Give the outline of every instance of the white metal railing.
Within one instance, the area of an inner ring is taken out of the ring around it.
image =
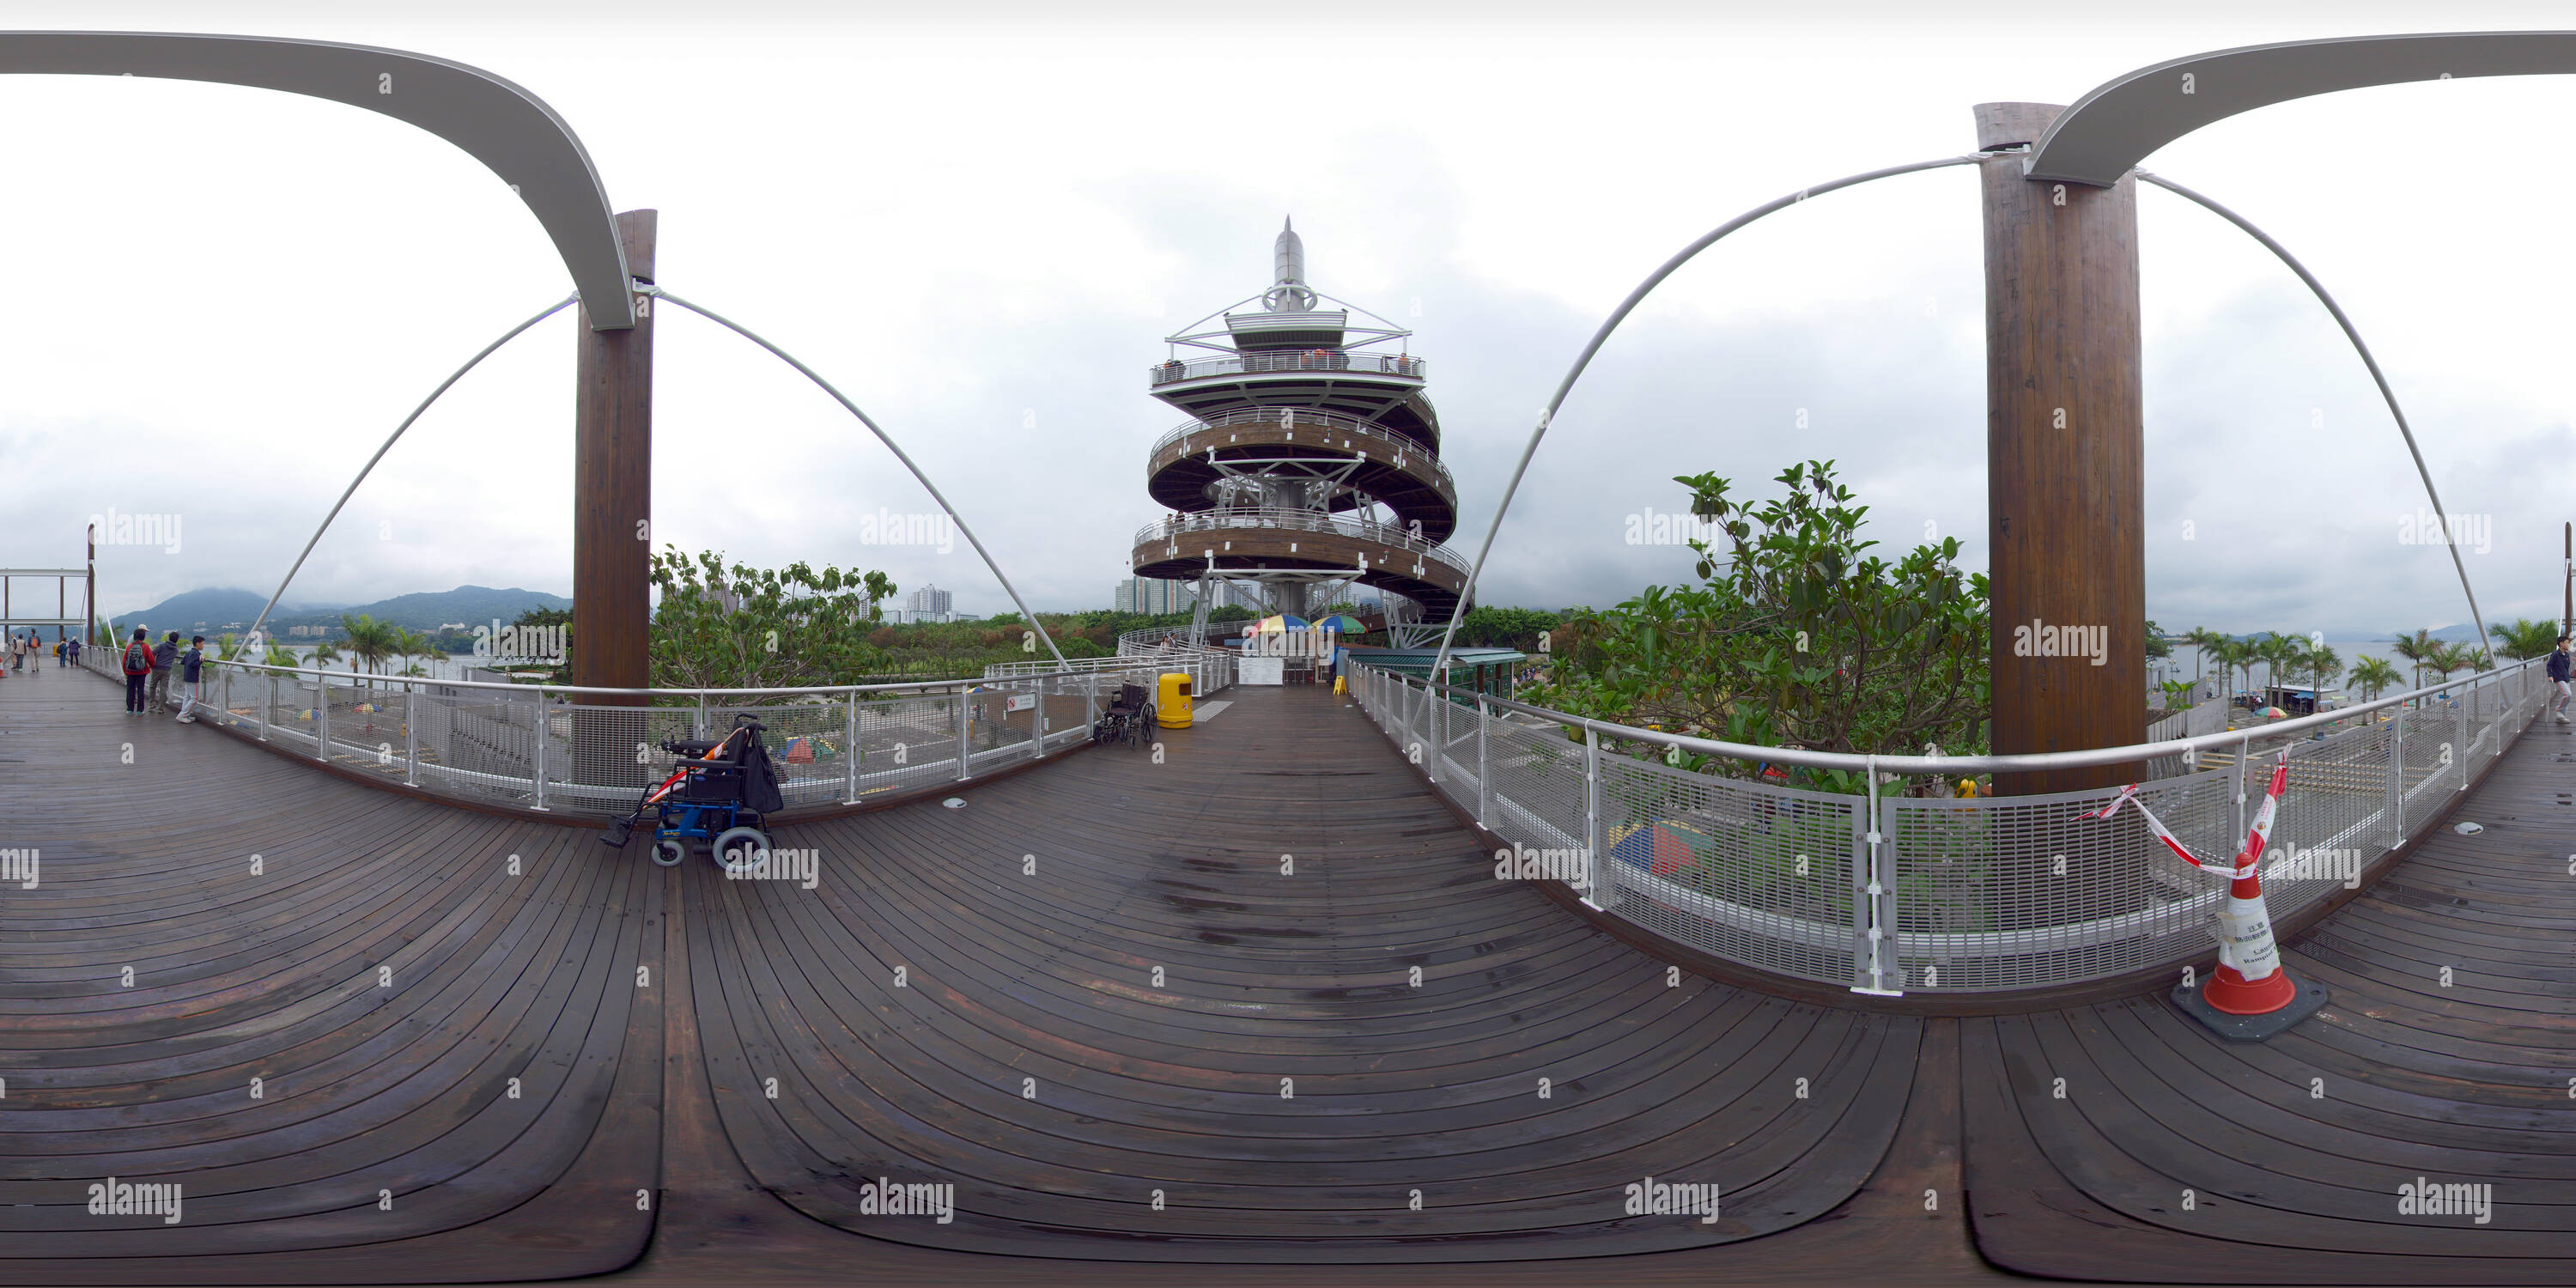
[[[1193,648],[1186,646],[1187,628],[1163,628],[1178,642],[1170,650],[1157,647],[1134,653],[1127,652],[1124,647],[1125,636],[1121,637],[1122,650],[1119,654],[1106,657],[1073,659],[1061,664],[1054,661],[990,664],[983,671],[987,679],[1015,678],[1064,672],[1136,670],[1140,667],[1140,656],[1166,663],[1202,661],[1217,663],[1224,669],[1214,676],[1211,692],[1232,683],[1232,662],[1236,654],[1233,650],[1218,648]],[[1160,669],[1188,669],[1167,666]]]
[[[1401,469],[1411,468],[1414,461],[1425,462],[1436,475],[1442,494],[1454,497],[1454,479],[1433,451],[1422,444],[1366,419],[1301,408],[1235,408],[1203,419],[1189,421],[1165,433],[1149,451],[1149,462],[1193,435],[1236,426],[1271,426],[1284,431],[1289,442],[1310,441],[1322,446],[1355,452],[1364,456],[1373,448],[1377,455],[1368,459],[1386,459]],[[1295,435],[1312,427],[1311,439],[1301,440]]]
[[[548,811],[623,815],[672,765],[660,742],[726,730],[744,713],[759,719],[788,806],[861,803],[881,794],[930,788],[1051,754],[1084,740],[1120,684],[1174,669],[1191,673],[1194,693],[1215,693],[1232,682],[1232,659],[1210,650],[1178,658],[1084,660],[1096,664],[990,678],[778,689],[617,689],[378,676],[207,660],[201,671],[198,718],[350,768],[433,792]],[[83,667],[123,684],[118,648],[106,645],[83,649]]]
[[[1516,846],[1583,856],[1580,892],[1590,905],[1701,952],[1783,975],[1875,992],[1990,992],[2074,983],[2189,962],[2209,952],[2207,928],[2226,884],[2173,858],[2136,819],[2078,820],[2116,795],[2113,789],[2014,797],[1858,796],[1685,771],[1663,762],[1677,750],[1733,760],[1852,770],[1872,781],[2179,758],[2183,773],[2139,785],[2141,797],[2185,843],[2204,855],[2237,852],[2277,751],[2288,748],[2290,775],[2262,875],[2275,918],[2305,909],[2397,846],[2545,711],[2550,686],[2530,662],[2320,715],[2191,739],[2037,756],[1926,757],[1866,756],[1730,744],[1555,712],[1362,666],[1351,677],[1359,705],[1453,802]]]
[[[1191,534],[1254,530],[1297,532],[1303,531],[1337,535],[1397,548],[1464,574],[1467,570],[1466,560],[1439,544],[1412,536],[1406,528],[1390,523],[1335,516],[1320,511],[1264,508],[1174,513],[1138,529],[1132,542],[1139,547],[1159,540],[1168,546]],[[1183,548],[1171,557],[1195,556],[1199,551]]]
[[[1282,350],[1278,351],[1254,351],[1225,357],[1190,361],[1173,360],[1149,368],[1151,381],[1154,386],[1217,375],[1298,372],[1346,372],[1423,379],[1426,369],[1425,360],[1404,355],[1354,353],[1337,350]]]

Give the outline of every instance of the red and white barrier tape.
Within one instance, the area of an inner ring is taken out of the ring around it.
[[[2177,839],[2145,805],[2136,784],[2125,785],[2118,796],[2103,807],[2077,814],[2078,820],[2110,819],[2123,804],[2133,804],[2155,835],[2170,851],[2197,868],[2239,880],[2255,876],[2277,814],[2278,803],[2286,787],[2286,748],[2280,753],[2263,801],[2250,828],[2244,849],[2236,856],[2233,866],[2195,855]]]

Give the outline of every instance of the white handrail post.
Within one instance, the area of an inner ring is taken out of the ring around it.
[[[316,758],[327,764],[329,756],[329,706],[327,674],[316,668]]]
[[[854,688],[847,696],[845,708],[843,756],[845,763],[845,804],[854,804],[858,801],[860,752],[858,737],[858,717],[859,695]]]
[[[1435,785],[1441,783],[1440,766],[1446,754],[1448,740],[1447,736],[1451,701],[1441,691],[1436,677],[1426,689],[1426,699],[1437,713],[1436,721],[1429,718],[1430,711],[1426,711],[1426,723],[1431,744],[1427,770],[1429,781]]]
[[[417,786],[418,755],[417,740],[417,708],[418,686],[406,681],[404,722],[406,741],[406,757],[405,784],[409,786]]]
[[[1033,762],[1043,757],[1044,753],[1045,698],[1046,680],[1042,675],[1031,681],[1032,689],[1031,722],[1032,726],[1031,757]]]
[[[957,731],[957,781],[964,781],[971,777],[971,750],[969,734],[970,713],[967,706],[971,700],[970,686],[961,685],[958,691],[955,711]]]
[[[2389,725],[2388,781],[2387,798],[2391,831],[2388,846],[2392,850],[2402,845],[2407,835],[2404,818],[2405,792],[2403,779],[2404,765],[2404,741],[2406,726],[2406,708],[2401,704],[2394,708]]]
[[[2457,750],[2455,758],[2460,768],[2460,780],[2455,792],[2466,792],[2469,784],[2469,763],[2472,758],[2472,751],[2469,741],[2468,697],[2474,693],[2475,683],[2474,678],[2464,691],[2455,691],[2451,696],[2455,710]]]
[[[1603,853],[1601,754],[1597,730],[1588,723],[1585,727],[1585,795],[1586,857],[1583,892],[1584,901],[1597,909],[1601,906],[1594,900],[1595,874]]]
[[[538,685],[532,727],[534,742],[532,770],[534,800],[533,809],[541,811],[547,810],[546,797],[546,746],[549,721],[543,685]]]
[[[1480,693],[1476,696],[1477,784],[1476,820],[1480,826],[1490,828],[1490,778],[1488,744],[1488,719],[1484,694]]]
[[[2250,733],[2240,735],[2240,745],[2235,767],[2236,785],[2234,800],[2235,824],[2230,836],[2241,837],[2247,832],[2246,807],[2246,767],[2250,757]]]
[[[260,707],[258,740],[266,743],[269,739],[269,729],[274,698],[275,678],[273,673],[262,671],[260,675]]]

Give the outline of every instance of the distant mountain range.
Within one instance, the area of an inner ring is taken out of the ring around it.
[[[338,628],[342,616],[366,615],[410,630],[433,631],[446,624],[487,625],[495,618],[506,623],[532,608],[569,609],[570,599],[527,589],[462,586],[446,592],[413,593],[360,605],[282,604],[268,620],[267,635],[283,639],[294,626]],[[182,593],[142,611],[117,615],[123,625],[208,633],[245,630],[266,604],[266,595],[234,588],[207,588]]]

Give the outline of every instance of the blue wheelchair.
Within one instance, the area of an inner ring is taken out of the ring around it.
[[[737,716],[735,727],[719,740],[677,739],[662,741],[661,748],[679,758],[673,774],[643,794],[634,813],[611,824],[601,843],[622,850],[635,828],[650,816],[654,833],[652,856],[655,864],[672,867],[683,861],[693,843],[704,842],[712,859],[730,872],[749,871],[766,857],[772,845],[764,827],[767,814],[784,808],[784,801],[762,737],[766,727],[748,714]]]

